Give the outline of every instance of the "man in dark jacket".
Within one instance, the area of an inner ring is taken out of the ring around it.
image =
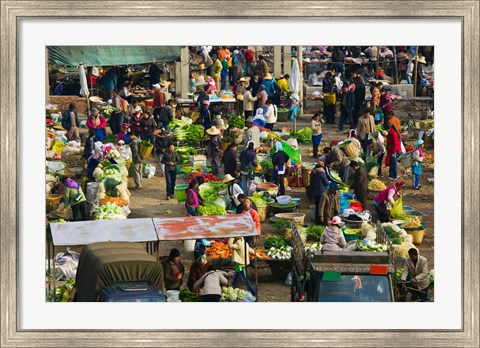
[[[80,125],[77,112],[75,103],[70,103],[69,108],[63,115],[61,121],[62,126],[67,132],[67,137],[68,141],[74,140],[81,143],[81,140],[79,134],[79,130]]]
[[[352,128],[356,127],[358,119],[360,116],[361,111],[362,113],[361,107],[362,105],[365,101],[365,96],[366,90],[364,82],[361,76],[360,77],[356,71],[354,71],[351,75],[353,84],[354,82],[355,87],[354,91],[355,99],[355,104],[353,113],[354,125]]]
[[[325,77],[322,82],[322,91],[324,94],[327,93],[336,93],[335,79],[333,75],[330,71],[326,71]],[[336,108],[335,104],[331,105],[326,103],[324,99],[324,114],[326,121],[327,124],[334,124],[335,122],[335,118]]]
[[[353,189],[357,200],[361,203],[364,210],[366,209],[367,200],[368,192],[368,180],[367,173],[365,167],[359,165],[359,163],[355,161],[350,162],[350,166],[354,171],[353,178],[353,182],[350,187]]]
[[[255,71],[249,82],[249,87],[250,85],[252,89],[251,93],[254,98],[257,94],[259,90],[259,88],[263,81],[263,79],[259,77],[259,75],[258,71]]]
[[[341,48],[342,47],[336,46],[332,54],[332,61],[335,63],[336,71],[341,73],[342,82],[343,81],[345,81],[344,70],[344,61],[345,57],[344,53]]]
[[[353,83],[350,88],[349,84],[344,84],[342,89],[343,93],[342,95],[341,110],[341,114],[338,127],[338,131],[342,133],[345,121],[348,121],[350,125],[350,129],[354,127],[353,115],[355,103],[355,98],[353,90],[354,90],[355,86]]]
[[[224,165],[224,175],[230,174],[231,176],[236,177],[237,157],[237,153],[236,153],[238,146],[237,144],[233,143],[229,145],[222,158],[222,162]]]

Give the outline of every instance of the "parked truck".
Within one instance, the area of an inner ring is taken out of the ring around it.
[[[351,246],[352,251],[326,252],[317,251],[305,253],[305,247],[300,236],[299,230],[294,225],[292,232],[293,251],[292,258],[292,276],[291,297],[292,301],[325,302],[395,302],[395,262],[393,257],[392,246],[382,227],[378,223],[377,228],[377,241],[386,245],[386,251],[378,252],[362,251],[357,248],[356,243]]]

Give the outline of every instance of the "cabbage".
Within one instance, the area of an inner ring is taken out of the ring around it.
[[[220,197],[216,199],[213,203],[213,205],[217,206],[221,206],[222,208],[226,210],[227,208],[227,204],[224,198],[223,198]]]

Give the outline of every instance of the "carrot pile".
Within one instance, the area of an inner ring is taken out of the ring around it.
[[[424,153],[424,159],[428,161],[432,161],[434,160],[434,156],[431,154]]]
[[[232,251],[228,248],[228,244],[212,241],[210,247],[206,247],[206,253],[208,257],[213,258],[230,258],[232,255]],[[267,259],[270,257],[263,251],[258,249],[258,251],[256,248],[257,257],[263,259],[263,258]],[[250,258],[254,258],[254,255],[250,255]]]
[[[206,247],[206,253],[208,257],[215,258],[229,258],[233,255],[227,244],[223,243],[212,241],[210,247]]]
[[[117,204],[118,206],[123,207],[121,206],[126,206],[127,204],[126,200],[120,197],[112,197],[106,196],[105,198],[100,201],[100,206],[102,206],[108,202]]]

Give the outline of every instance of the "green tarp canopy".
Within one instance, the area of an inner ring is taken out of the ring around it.
[[[60,65],[77,66],[82,62],[84,66],[113,66],[135,64],[141,64],[157,62],[172,62],[180,59],[180,54],[181,46],[48,46],[48,53],[49,63]]]
[[[147,253],[140,244],[127,242],[101,242],[91,244],[84,247],[80,256],[76,276],[76,282],[75,286],[77,290],[76,302],[95,302],[101,289],[118,283],[129,282],[144,282],[157,287],[165,294],[163,270],[161,263],[156,261],[155,257]]]

